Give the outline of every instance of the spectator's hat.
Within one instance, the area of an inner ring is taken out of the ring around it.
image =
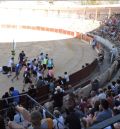
[[[104,89],[100,88],[98,89],[99,93],[103,92],[103,90]]]
[[[61,116],[60,115],[60,112],[58,110],[54,110],[53,114],[57,117]]]
[[[58,86],[54,89],[57,91],[62,91],[62,88],[59,86]]]

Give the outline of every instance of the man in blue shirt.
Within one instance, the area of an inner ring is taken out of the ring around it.
[[[15,103],[19,104],[20,99],[18,95],[19,95],[19,91],[14,89],[14,87],[11,87],[9,90],[11,96],[14,97],[13,100],[13,102],[17,102]]]
[[[18,81],[19,78],[18,78],[20,71],[20,69],[21,67],[19,63],[17,65],[16,63],[15,70],[15,76],[10,80],[13,81],[16,77]]]
[[[112,112],[109,107],[108,101],[106,99],[102,99],[100,102],[100,104],[102,111],[98,112],[98,114],[97,114],[95,119],[94,122],[97,123],[101,122],[107,119],[112,117]]]

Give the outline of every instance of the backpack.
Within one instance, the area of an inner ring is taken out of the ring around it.
[[[43,118],[43,123],[44,127],[42,128],[46,127],[45,128],[47,127],[47,129],[53,129],[53,120],[50,118],[45,118],[44,120]]]
[[[48,126],[48,129],[53,129],[53,120],[50,118],[46,118]]]

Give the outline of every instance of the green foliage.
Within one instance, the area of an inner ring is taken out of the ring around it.
[[[81,0],[81,4],[84,5],[95,5],[108,4],[118,4],[120,1],[120,0]]]
[[[98,5],[99,3],[99,1],[97,0],[81,0],[81,4],[84,5]]]

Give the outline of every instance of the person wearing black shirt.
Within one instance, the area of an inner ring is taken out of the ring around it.
[[[19,63],[23,65],[24,60],[26,55],[25,54],[23,50],[19,55]]]
[[[29,83],[30,84],[32,84],[31,76],[30,72],[30,68],[28,68],[27,71],[25,71],[23,75],[24,79],[23,81],[24,83],[22,92],[23,90],[24,92],[25,85]]]
[[[54,102],[54,105],[53,103],[54,107],[56,107],[61,108],[63,104],[63,102],[64,90],[59,86],[58,85],[56,89],[55,87],[55,91],[52,98],[53,98]]]
[[[76,110],[72,107],[69,107],[69,112],[66,118],[65,123],[66,124],[68,124],[69,129],[81,129],[81,125],[80,118],[82,117],[81,114],[82,113],[78,113],[80,112]]]
[[[28,95],[32,97],[33,98],[37,97],[36,96],[36,88],[35,90],[34,85],[31,85],[29,89],[28,90]]]

